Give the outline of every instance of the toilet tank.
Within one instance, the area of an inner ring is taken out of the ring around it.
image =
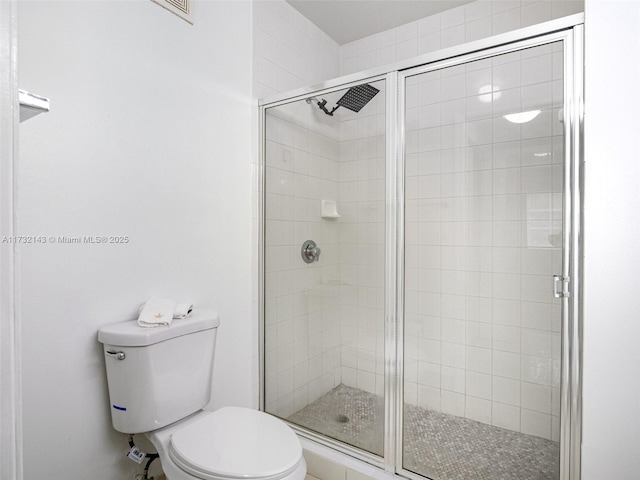
[[[140,327],[135,320],[113,324],[99,330],[98,340],[103,343],[113,428],[124,433],[139,433],[152,431],[177,421],[203,408],[210,400],[211,384],[216,335],[219,319],[216,313],[206,310],[196,310],[185,319],[173,320],[170,326],[162,326],[151,328]]]

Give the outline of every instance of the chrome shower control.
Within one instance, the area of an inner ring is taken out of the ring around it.
[[[321,255],[321,250],[316,244],[313,240],[308,240],[303,243],[301,250],[301,257],[305,263],[311,263],[315,261],[319,261],[320,253]]]

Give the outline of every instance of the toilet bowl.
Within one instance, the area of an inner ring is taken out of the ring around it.
[[[215,411],[203,410],[210,400],[213,361],[217,328],[220,324],[218,315],[211,311],[201,310],[182,320],[172,322],[170,326],[143,329],[134,321],[122,322],[104,327],[99,331],[98,340],[103,344],[113,428],[118,431],[131,434],[143,433],[157,449],[162,467],[168,480],[305,480],[306,466],[299,440],[291,428],[279,419],[260,411],[237,407],[225,407]]]
[[[158,451],[164,472],[168,480],[226,480],[230,479],[275,480],[304,480],[306,473],[306,465],[297,436],[288,426],[279,420],[265,413],[245,408],[235,407],[225,407],[212,412],[203,411],[175,424],[145,434]]]

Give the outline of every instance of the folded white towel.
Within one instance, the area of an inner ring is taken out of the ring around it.
[[[188,303],[176,303],[175,310],[173,314],[173,319],[183,319],[191,313],[193,309],[193,305]],[[141,313],[146,304],[146,303],[139,306],[139,314]]]
[[[193,305],[188,303],[177,303],[175,311],[173,317],[175,319],[182,319],[189,315],[192,311],[193,309]]]
[[[164,325],[168,327],[171,323],[176,309],[176,303],[171,300],[154,297],[151,297],[143,306],[138,318],[138,324],[142,327],[155,327]]]

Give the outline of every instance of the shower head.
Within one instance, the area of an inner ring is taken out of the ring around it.
[[[316,97],[310,97],[306,99],[307,103],[315,102],[320,109],[329,116],[333,116],[333,113],[341,106],[357,113],[380,91],[368,84],[363,84],[350,88],[337,102],[337,104],[330,112],[326,107],[327,100],[318,101]]]
[[[351,88],[338,100],[337,105],[344,107],[357,113],[380,91],[368,84],[363,84]]]

